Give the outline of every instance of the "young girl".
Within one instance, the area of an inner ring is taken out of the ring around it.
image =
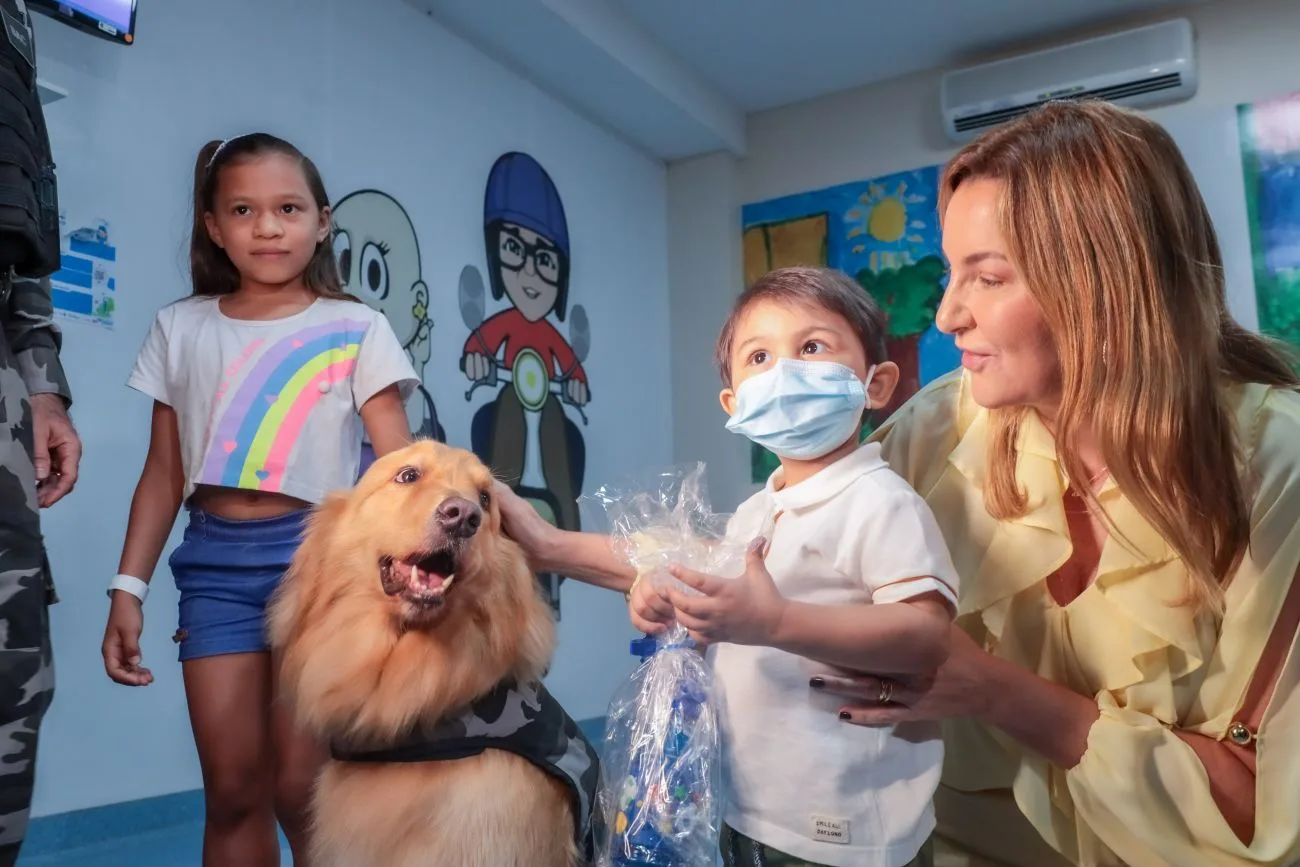
[[[119,574],[110,584],[111,607],[102,651],[108,676],[123,685],[146,686],[154,677],[141,663],[142,604],[154,569],[182,502],[190,512],[184,539],[169,560],[180,595],[177,641],[206,796],[204,867],[259,867],[278,864],[277,818],[286,832],[296,867],[309,864],[304,838],[310,790],[319,761],[319,747],[293,729],[289,712],[275,697],[275,668],[263,630],[264,609],[294,554],[308,510],[330,490],[352,486],[358,467],[363,425],[378,455],[403,446],[410,437],[403,403],[418,381],[386,318],[344,294],[333,258],[329,202],[316,166],[289,143],[260,132],[206,145],[196,163],[191,254],[193,295],[159,311],[130,376],[129,385],[154,399],[150,448],[132,503]]]

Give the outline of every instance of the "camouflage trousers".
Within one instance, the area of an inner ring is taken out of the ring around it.
[[[53,697],[54,681],[48,617],[49,575],[36,496],[31,409],[27,392],[5,340],[0,336],[0,867],[13,867],[27,827],[34,781],[39,726]]]
[[[722,859],[725,867],[821,867],[819,865],[797,858],[756,842],[725,825],[722,831],[721,847]],[[933,867],[933,842],[928,840],[913,860],[908,863],[905,867]]]

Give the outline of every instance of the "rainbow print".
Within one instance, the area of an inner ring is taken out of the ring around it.
[[[212,430],[199,484],[269,491],[279,491],[290,456],[310,412],[336,383],[347,380],[354,371],[367,322],[345,319],[310,328],[286,336],[268,347],[247,369],[246,376],[229,401]]]

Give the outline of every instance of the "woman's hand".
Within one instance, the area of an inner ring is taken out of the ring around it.
[[[726,579],[704,574],[675,565],[669,567],[670,574],[701,595],[695,595],[676,587],[668,587],[667,594],[676,612],[676,621],[686,628],[693,639],[700,643],[766,644],[772,641],[779,627],[787,602],[781,595],[763,562],[766,540],[760,537],[752,543],[747,551],[746,570],[739,578]]]
[[[501,481],[495,481],[493,489],[493,498],[500,509],[504,531],[522,547],[534,569],[545,571],[552,541],[558,531],[549,523],[527,502]]]
[[[135,597],[121,590],[113,592],[109,617],[102,646],[102,654],[106,671],[110,678],[120,684],[130,686],[146,686],[153,682],[153,674],[146,668],[142,667],[139,640],[143,626],[142,603]]]
[[[957,625],[950,626],[951,645],[947,660],[934,673],[893,677],[845,673],[841,675],[825,675],[811,679],[812,688],[844,696],[852,701],[841,710],[841,719],[856,725],[883,726],[914,720],[934,720],[960,716],[984,717],[995,696],[991,694],[989,671],[994,658],[983,650]]]

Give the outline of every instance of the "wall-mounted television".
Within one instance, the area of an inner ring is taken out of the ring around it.
[[[128,45],[134,43],[137,0],[47,0],[25,0],[30,9],[47,15],[82,30],[110,41]]]

